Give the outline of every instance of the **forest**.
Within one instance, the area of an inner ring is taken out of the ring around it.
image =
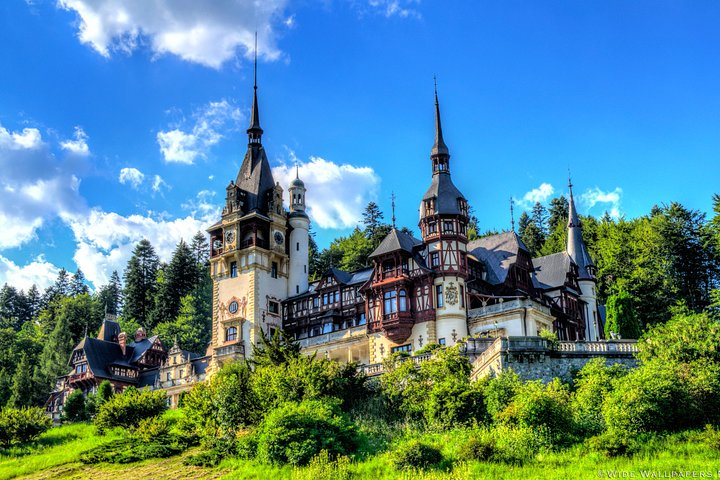
[[[0,404],[9,407],[42,406],[54,386],[56,377],[66,373],[68,359],[73,347],[86,335],[95,336],[106,313],[117,315],[123,331],[133,332],[141,326],[151,335],[158,335],[168,348],[176,341],[183,349],[204,353],[209,342],[212,285],[208,265],[209,248],[206,236],[198,231],[189,244],[181,240],[168,263],[161,262],[149,239],[139,241],[123,273],[113,272],[109,283],[91,291],[80,269],[73,274],[61,270],[54,284],[42,292],[34,286],[25,292],[7,284],[0,289]],[[648,214],[632,219],[582,216],[583,235],[598,268],[599,296],[608,306],[608,322],[626,338],[636,338],[648,327],[664,323],[674,315],[714,311],[720,308],[718,288],[720,263],[720,195],[714,195],[712,218],[675,202],[654,207]],[[376,204],[371,202],[364,211],[362,223],[349,234],[336,239],[320,251],[311,236],[310,255],[310,276],[316,278],[332,266],[345,270],[352,270],[369,266],[368,257],[391,228]],[[539,203],[518,218],[518,233],[534,257],[562,251],[565,246],[568,201],[563,196],[550,200],[548,209]],[[473,214],[469,231],[470,240],[497,232],[480,230]]]

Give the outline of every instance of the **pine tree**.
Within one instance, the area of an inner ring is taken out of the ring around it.
[[[13,328],[14,330],[18,330],[22,324],[20,317],[19,307],[20,307],[19,295],[16,289],[6,283],[0,290],[0,328]]]
[[[34,283],[28,291],[26,295],[27,316],[31,319],[37,318],[41,308],[41,295],[36,285]]]
[[[368,239],[370,239],[373,245],[377,246],[381,241],[389,232],[390,226],[383,223],[382,221],[384,217],[383,214],[375,202],[369,202],[363,213],[363,218],[362,222],[365,228],[364,228],[363,232]]]
[[[20,361],[16,369],[12,382],[10,398],[8,402],[8,406],[16,408],[33,406],[34,386],[32,377],[33,371],[33,367],[27,354],[22,353],[20,357]]]
[[[54,294],[64,296],[68,296],[71,290],[70,287],[70,279],[67,270],[62,267],[58,274],[58,276],[54,284],[51,288],[53,289]]]
[[[207,239],[206,235],[199,231],[194,235],[190,247],[190,249],[196,262],[197,263],[203,265],[209,265],[209,258],[210,250],[209,243]]]
[[[101,287],[98,292],[98,303],[108,314],[117,315],[121,312],[122,294],[122,288],[119,276],[117,271],[113,271],[109,283]]]
[[[66,373],[66,366],[74,345],[70,331],[69,316],[61,314],[57,316],[55,327],[46,339],[39,361],[39,383],[38,388],[42,390],[46,395],[49,394],[57,377]]]
[[[163,271],[164,274],[159,286],[149,329],[162,322],[171,322],[178,316],[181,298],[192,293],[197,284],[198,268],[190,248],[182,239],[176,249],[170,262]]]
[[[567,223],[569,213],[569,201],[563,196],[552,199],[550,203],[548,225],[550,232],[555,231],[558,225]]]
[[[124,300],[124,316],[135,320],[147,328],[149,324],[149,318],[154,305],[154,299],[157,289],[157,273],[159,266],[159,260],[154,249],[148,240],[142,239],[135,248],[127,266],[124,279],[125,287],[123,292]]]
[[[73,296],[89,293],[89,289],[85,282],[85,278],[84,274],[80,268],[78,268],[72,278],[70,282],[70,295]]]

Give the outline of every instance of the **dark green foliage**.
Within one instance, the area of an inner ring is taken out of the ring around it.
[[[250,378],[251,371],[245,363],[237,362],[223,367],[212,381],[212,387],[214,391],[213,405],[215,412],[216,420],[224,435],[233,435],[240,429],[257,423],[259,417],[258,406],[258,401],[251,387]]]
[[[720,321],[704,314],[680,314],[665,324],[661,324],[652,328],[643,335],[638,344],[639,351],[638,358],[645,362],[655,358],[663,363],[678,362],[684,363],[698,360],[708,360],[720,364]]]
[[[100,287],[97,296],[97,300],[102,309],[109,314],[116,315],[120,313],[122,302],[122,285],[117,271],[113,271],[109,283]]]
[[[124,279],[125,286],[123,293],[125,304],[123,312],[124,316],[134,319],[147,328],[149,324],[149,317],[155,303],[154,299],[157,288],[156,277],[159,266],[159,259],[148,239],[143,239],[136,246],[125,270]]]
[[[567,443],[574,431],[573,415],[570,406],[570,394],[568,388],[556,378],[545,386],[540,380],[524,382],[517,390],[510,404],[496,415],[497,419],[512,425],[545,431],[552,444]]]
[[[274,334],[268,338],[268,337],[261,328],[260,333],[260,345],[253,345],[253,356],[252,363],[257,366],[281,365],[300,357],[300,344],[294,340],[281,329],[275,330]]]
[[[19,408],[32,406],[34,403],[34,393],[37,387],[33,379],[33,367],[30,362],[28,355],[24,353],[20,355],[20,361],[12,378],[11,387],[11,395],[8,401],[8,406]]]
[[[87,420],[88,414],[86,407],[86,398],[81,390],[75,390],[66,398],[63,410],[63,420],[70,422],[74,422]]]
[[[289,402],[270,412],[259,426],[257,433],[257,458],[262,462],[278,464],[304,465],[323,450],[333,456],[349,454],[357,448],[358,442],[354,427],[339,411],[339,402],[308,400],[300,403]]]
[[[422,442],[418,440],[413,440],[401,444],[395,451],[393,455],[393,463],[396,469],[400,470],[409,468],[420,469],[427,469],[437,467],[443,460],[443,456],[439,449],[435,447]]]
[[[587,439],[585,443],[592,450],[602,453],[608,457],[628,456],[633,454],[638,451],[641,443],[638,439],[638,435],[621,430],[611,430]]]
[[[103,380],[98,387],[96,397],[96,402],[98,407],[100,406],[112,398],[114,394],[112,384],[107,380]]]
[[[185,350],[202,353],[207,349],[207,345],[210,339],[210,314],[205,315],[198,311],[198,300],[192,295],[187,295],[181,298],[180,306],[177,317],[173,320],[160,323],[155,328],[154,333],[160,336],[161,341],[166,345],[172,345],[176,340],[179,347]]]
[[[86,464],[111,463],[118,464],[126,464],[154,458],[166,458],[179,454],[191,446],[180,437],[171,435],[148,441],[144,441],[135,435],[114,441],[94,448],[80,455],[80,461]]]
[[[502,372],[496,377],[491,379],[484,391],[486,404],[488,413],[491,417],[495,417],[509,406],[517,392],[521,386],[520,376],[510,369]]]
[[[85,282],[86,280],[83,272],[78,268],[75,273],[72,277],[70,283],[70,295],[75,296],[89,293],[89,289]]]
[[[497,459],[498,453],[495,439],[489,435],[476,434],[466,440],[460,447],[458,455],[461,460],[467,461],[478,460],[476,461],[487,462]]]
[[[52,424],[50,419],[42,408],[34,407],[27,408],[6,408],[0,411],[0,445],[8,446],[14,443],[25,443],[35,438],[50,428]]]
[[[575,383],[575,390],[571,402],[575,422],[580,433],[584,435],[597,435],[605,429],[605,422],[602,412],[602,405],[606,397],[612,390],[613,381],[627,373],[627,369],[617,364],[608,367],[604,358],[598,358],[590,361],[579,371]]]
[[[99,431],[119,426],[132,427],[137,426],[142,420],[159,415],[166,409],[166,394],[162,391],[150,391],[146,390],[140,391],[132,387],[128,387],[123,393],[114,396],[103,404],[99,409],[97,414],[93,420]]]
[[[162,322],[170,322],[174,320],[180,307],[180,302],[183,297],[192,293],[198,281],[198,267],[191,249],[182,239],[178,244],[168,265],[162,269],[162,273],[159,277],[157,294],[155,298],[155,305],[151,316],[150,329]]]
[[[607,318],[605,326],[605,337],[611,339],[611,332],[619,333],[622,339],[639,339],[641,332],[641,326],[633,308],[633,300],[630,294],[626,290],[622,290],[618,293],[610,296],[606,303]]]

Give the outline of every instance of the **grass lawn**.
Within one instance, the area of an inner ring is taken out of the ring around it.
[[[99,480],[116,478],[165,480],[194,479],[221,479],[323,480],[364,479],[371,480],[394,479],[487,479],[644,478],[673,478],[678,478],[678,473],[695,472],[695,479],[702,474],[711,478],[720,478],[720,451],[698,441],[692,432],[651,439],[632,457],[606,458],[579,445],[561,451],[538,454],[534,460],[521,466],[476,462],[465,462],[458,458],[458,445],[464,434],[462,430],[445,433],[425,434],[422,439],[439,447],[447,459],[445,468],[425,471],[395,471],[389,451],[353,461],[344,458],[337,462],[322,462],[301,468],[271,466],[235,459],[227,459],[216,469],[183,466],[183,458],[195,451],[165,459],[157,459],[122,465],[84,465],[78,461],[79,454],[89,449],[120,437],[122,432],[112,432],[104,436],[96,435],[93,426],[86,424],[74,424],[51,429],[30,445],[0,451],[0,479],[18,478],[33,479],[86,479]]]

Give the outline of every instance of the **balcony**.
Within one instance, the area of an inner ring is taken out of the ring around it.
[[[73,373],[68,377],[68,381],[70,384],[74,384],[89,380],[95,377],[90,371],[86,371],[81,373]]]
[[[542,305],[535,301],[528,299],[515,299],[507,301],[503,301],[503,299],[499,299],[496,303],[468,310],[468,320],[471,322],[475,322],[480,320],[484,317],[488,317],[497,314],[523,308],[531,308],[539,311],[547,315],[550,315],[550,309]]]
[[[366,326],[363,325],[349,328],[298,340],[298,342],[303,349],[310,348],[335,342],[348,341],[360,337],[365,338],[366,330]]]
[[[215,353],[217,357],[227,356],[231,355],[236,356],[245,356],[245,352],[244,345],[241,343],[232,344],[223,346],[215,348]]]

